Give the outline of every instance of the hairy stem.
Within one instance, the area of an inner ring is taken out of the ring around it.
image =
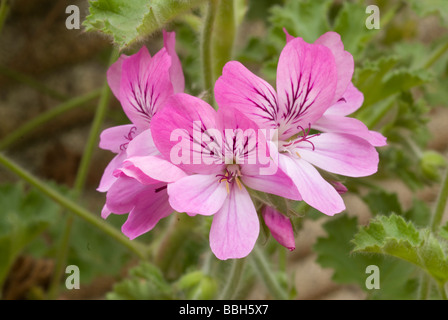
[[[218,0],[210,0],[207,6],[206,13],[204,18],[202,30],[201,34],[200,49],[201,54],[203,85],[203,89],[206,93],[205,100],[210,104],[212,104],[214,99],[213,96],[214,79],[213,68],[212,41],[213,34],[214,28],[214,23],[216,15],[217,10]]]
[[[100,132],[111,97],[111,92],[106,79],[103,85],[100,98],[92,124],[88,138],[76,176],[74,184],[74,199],[79,201],[89,170],[93,153],[97,146],[98,139]],[[74,220],[74,216],[70,215],[66,219],[64,231],[59,245],[54,274],[50,287],[49,294],[50,299],[56,298],[59,287],[59,281],[62,275],[67,258],[70,244],[70,237]],[[118,49],[113,49],[108,66],[117,60],[119,53]]]
[[[258,273],[259,279],[263,282],[270,293],[275,299],[280,300],[287,300],[288,298],[287,293],[280,286],[278,282],[273,275],[273,271],[271,269],[263,251],[256,245],[253,250],[251,254],[254,269]]]
[[[61,206],[100,230],[125,247],[142,259],[146,259],[148,254],[146,247],[142,244],[135,240],[131,241],[127,238],[118,230],[98,217],[94,214],[81,206],[74,201],[63,195],[12,161],[2,154],[0,152],[0,164],[13,173],[25,181]]]
[[[230,274],[226,281],[226,284],[220,297],[221,300],[229,300],[234,299],[238,291],[239,284],[240,284],[245,265],[246,259],[242,258],[243,259],[234,259],[232,263]]]

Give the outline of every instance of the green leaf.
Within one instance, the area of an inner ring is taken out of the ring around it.
[[[376,215],[380,214],[387,215],[391,213],[395,213],[401,215],[402,213],[402,209],[398,197],[396,193],[390,193],[384,190],[374,190],[367,194],[363,199],[368,206],[372,215]]]
[[[360,229],[353,239],[355,245],[354,252],[378,253],[399,258],[414,264],[426,271],[429,274],[438,282],[442,284],[448,281],[448,259],[446,255],[447,246],[445,242],[440,242],[429,230],[425,229],[418,230],[413,224],[405,221],[402,217],[395,215],[391,215],[387,217],[383,216],[379,217],[371,221],[369,225]]]
[[[356,217],[349,217],[345,213],[326,222],[323,226],[327,234],[326,238],[319,238],[314,246],[314,251],[318,254],[317,261],[322,267],[331,268],[334,270],[333,277],[333,281],[343,284],[356,284],[362,289],[366,291],[371,299],[406,299],[414,297],[416,288],[415,285],[416,281],[413,276],[415,267],[405,262],[399,262],[387,257],[358,254],[352,252],[353,246],[351,241],[358,229],[358,222]],[[365,283],[367,278],[366,269],[370,265],[375,265],[379,267],[380,271],[380,290],[367,290]]]
[[[369,106],[394,95],[408,90],[412,88],[428,82],[432,79],[431,74],[427,71],[422,69],[414,70],[402,67],[397,67],[398,59],[395,57],[384,57],[373,62],[368,61],[364,64],[363,68],[357,71],[357,86],[362,93],[363,91],[365,99],[363,105],[363,110],[367,106]]]
[[[0,185],[0,206],[1,210],[0,227],[0,250],[1,254],[0,265],[0,288],[11,266],[17,257],[24,249],[30,243],[43,232],[58,215],[59,206],[33,189],[27,192],[21,184],[8,184],[4,185]]]
[[[148,35],[160,29],[167,23],[176,17],[201,4],[205,0],[131,0],[90,0],[89,14],[83,24],[87,31],[99,31],[112,36],[115,43],[122,47],[128,46],[139,39]]]
[[[161,271],[155,266],[147,262],[143,262],[129,271],[129,277],[114,285],[113,291],[108,293],[105,297],[109,300],[166,300],[175,298],[171,285],[165,280]]]

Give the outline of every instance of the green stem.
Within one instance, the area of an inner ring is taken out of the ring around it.
[[[201,54],[203,85],[203,89],[206,93],[205,99],[208,103],[212,104],[214,100],[213,90],[214,84],[213,64],[212,47],[212,41],[214,25],[217,10],[218,0],[210,0],[207,6],[206,13],[203,23],[203,26],[201,34],[200,50]]]
[[[439,284],[439,292],[442,300],[448,300],[448,298],[447,293],[445,289],[445,285],[441,284]]]
[[[425,63],[424,68],[425,69],[432,67],[432,66],[444,53],[448,51],[448,42],[447,42],[435,52],[433,56]]]
[[[75,192],[78,196],[81,191],[84,187],[93,153],[96,148],[99,136],[101,129],[111,97],[111,91],[108,85],[107,81],[105,81],[101,92],[101,96],[90,131],[89,135],[83,154],[74,185]],[[110,65],[118,58],[119,54],[118,49],[113,49],[110,59],[109,64]]]
[[[146,259],[148,254],[145,245],[135,240],[131,241],[127,238],[118,230],[78,204],[55,190],[39,179],[0,153],[0,164],[37,189],[63,207],[93,226],[97,228],[128,249],[142,259]]]
[[[430,289],[430,276],[424,272],[422,272],[421,275],[418,294],[418,299],[421,300],[427,300],[429,295]]]
[[[78,200],[83,190],[88,173],[93,153],[96,148],[99,134],[103,123],[111,95],[107,80],[105,80],[103,85],[99,102],[97,107],[88,138],[76,176],[74,186],[74,199]],[[50,299],[56,298],[59,287],[59,281],[63,273],[67,258],[70,244],[70,237],[72,228],[74,221],[74,216],[69,215],[66,220],[65,227],[59,247],[53,279],[50,285],[49,294]],[[118,59],[119,51],[115,48],[111,54],[109,64],[110,65]]]
[[[214,35],[212,39],[213,69],[213,83],[222,73],[222,71],[225,64],[232,59],[235,35],[236,33],[236,26],[235,7],[234,0],[220,0],[218,6],[213,31]]]
[[[46,86],[40,82],[30,77],[16,71],[7,68],[3,66],[0,66],[0,74],[8,77],[16,81],[24,84],[50,97],[60,101],[64,101],[68,99],[67,95],[62,94],[55,90]]]
[[[231,267],[230,274],[226,281],[226,285],[220,297],[221,300],[229,300],[233,299],[236,295],[238,291],[239,284],[240,284],[245,265],[246,259],[242,258],[243,259],[234,259]]]
[[[6,136],[0,141],[0,150],[4,150],[12,145],[25,135],[28,134],[45,123],[68,111],[85,104],[90,101],[96,98],[101,94],[101,90],[95,90],[79,97],[74,98],[59,105],[51,109],[28,121]]]
[[[431,223],[431,229],[433,232],[437,232],[443,217],[448,198],[448,170],[446,170],[442,183],[438,196]]]
[[[253,250],[251,254],[254,269],[256,270],[261,281],[263,281],[266,287],[274,298],[278,300],[287,300],[288,298],[287,293],[280,286],[278,282],[273,275],[273,271],[271,269],[263,251],[256,245]]]
[[[9,0],[2,0],[1,4],[0,5],[0,33],[2,32],[4,24],[9,13],[10,9],[10,5]]]

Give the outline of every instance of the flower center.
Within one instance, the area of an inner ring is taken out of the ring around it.
[[[279,141],[279,152],[284,153],[288,153],[295,157],[301,158],[300,153],[299,155],[298,148],[299,144],[307,143],[311,146],[313,151],[316,149],[313,143],[310,139],[313,137],[320,135],[320,133],[310,135],[311,127],[311,123],[306,131],[301,125],[297,128],[301,130],[301,134],[296,135],[292,137],[287,141]]]
[[[225,182],[226,184],[226,188],[228,195],[230,192],[230,184],[234,183],[235,181],[238,186],[240,190],[242,190],[242,186],[241,182],[238,178],[242,175],[239,169],[239,165],[233,164],[227,166],[224,172],[224,174],[219,174],[215,176],[219,178],[218,183]]]

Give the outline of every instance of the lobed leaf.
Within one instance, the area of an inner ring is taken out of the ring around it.
[[[425,229],[418,230],[411,222],[407,222],[400,216],[394,214],[389,216],[381,216],[371,221],[369,225],[360,229],[353,239],[355,246],[353,252],[377,253],[396,257],[414,264],[426,271],[429,274],[438,282],[442,284],[448,281],[448,259],[446,255],[447,246],[445,242],[439,241],[429,230]]]
[[[204,0],[101,0],[90,0],[89,14],[83,23],[87,31],[100,31],[113,37],[113,41],[121,47],[126,47],[139,39],[152,33],[160,29],[169,21],[206,1]]]

